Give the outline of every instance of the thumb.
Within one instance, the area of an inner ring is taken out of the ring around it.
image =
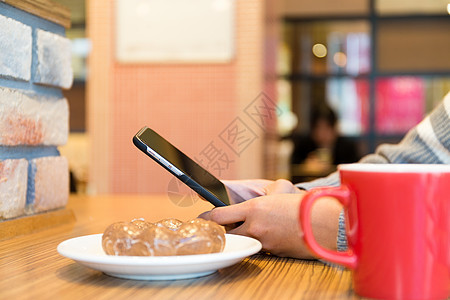
[[[221,225],[227,225],[241,222],[245,221],[247,212],[247,206],[246,202],[241,203],[224,207],[217,207],[211,210],[200,215],[201,218],[205,218],[207,220],[213,221]]]

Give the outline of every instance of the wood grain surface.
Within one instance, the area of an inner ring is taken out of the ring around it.
[[[57,226],[62,224],[74,222],[75,218],[73,211],[66,208],[40,213],[34,215],[24,216],[17,218],[9,220],[4,220],[0,221],[0,241],[6,239],[43,230],[49,228]]]
[[[73,210],[77,221],[26,235],[0,241],[0,299],[192,299],[360,299],[352,291],[351,272],[345,269],[324,264],[318,261],[281,258],[261,253],[254,255],[235,265],[201,278],[170,281],[143,281],[118,279],[80,265],[58,254],[56,248],[59,243],[70,238],[88,234],[101,233],[110,223],[140,217],[153,221],[171,217],[187,220],[195,217],[203,211],[211,209],[210,203],[199,201],[187,208],[176,206],[165,196],[106,196],[102,197],[71,197],[68,208]]]
[[[70,28],[71,24],[70,14],[70,10],[66,7],[56,2],[49,0],[0,0],[1,1],[22,10],[32,14],[60,25],[66,28]]]

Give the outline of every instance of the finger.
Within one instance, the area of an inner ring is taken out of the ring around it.
[[[300,190],[296,187],[289,181],[284,179],[279,179],[274,182],[274,183],[267,186],[266,189],[266,194],[269,195],[287,193],[300,193]]]
[[[226,224],[222,226],[224,226],[227,233],[232,233],[231,231],[239,227],[244,223],[242,222],[237,222],[239,223]],[[214,221],[211,218],[211,211],[207,211],[199,215],[198,218],[202,218],[202,219],[210,221]]]
[[[246,201],[242,203],[228,206],[224,207],[217,207],[212,210],[209,215],[209,220],[213,221],[221,225],[226,225],[235,223],[245,221],[247,214],[247,208]]]
[[[205,212],[204,212],[197,217],[200,218],[201,218],[205,220],[209,220],[210,222],[211,218],[210,215],[211,211],[207,211]]]
[[[226,225],[223,225],[227,233],[236,234],[241,234],[236,231],[237,229],[238,228],[242,228],[242,225],[245,223],[243,222],[239,222],[235,223]]]
[[[226,228],[227,233],[232,234],[242,235],[246,235],[245,224],[246,223],[237,223],[240,225],[238,226],[235,225],[229,226],[224,227]]]

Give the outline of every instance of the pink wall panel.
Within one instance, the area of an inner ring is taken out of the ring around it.
[[[234,94],[234,68],[232,64],[227,65],[199,66],[128,66],[114,65],[114,72],[113,97],[112,102],[113,126],[112,137],[114,146],[111,150],[113,159],[111,170],[114,174],[111,187],[113,193],[131,193],[166,192],[168,182],[171,176],[137,149],[131,142],[132,136],[142,127],[146,125],[157,131],[191,157],[197,156],[228,124],[235,113]],[[233,177],[233,165],[227,172],[229,177]]]

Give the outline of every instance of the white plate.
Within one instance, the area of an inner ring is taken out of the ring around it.
[[[256,253],[261,250],[262,246],[260,242],[252,238],[238,235],[226,234],[226,243],[224,251],[220,253],[192,255],[176,256],[143,257],[141,256],[113,256],[105,254],[102,248],[102,234],[95,234],[70,239],[63,242],[58,245],[57,249],[60,254],[90,268],[100,271],[112,276],[129,279],[146,280],[162,280],[183,279],[204,276],[213,273],[219,269],[233,265],[241,261],[246,257]]]

